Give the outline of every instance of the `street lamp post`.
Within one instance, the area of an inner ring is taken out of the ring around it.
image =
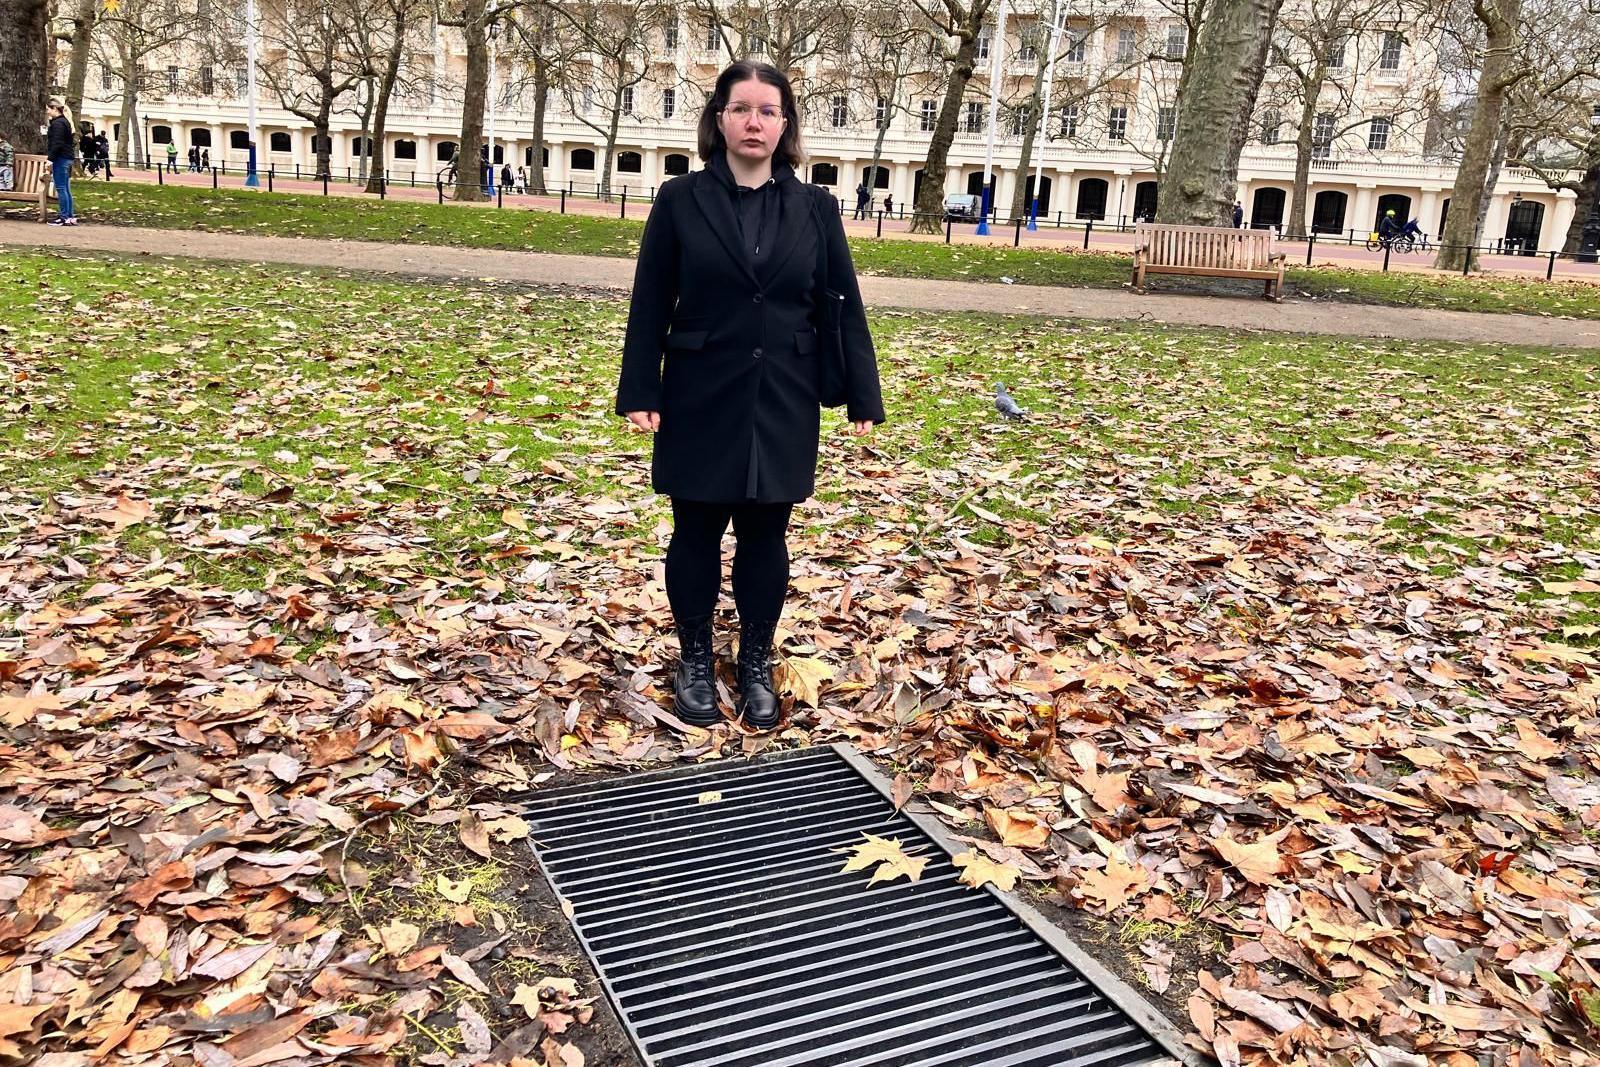
[[[1584,184],[1591,192],[1591,201],[1588,215],[1583,226],[1578,261],[1588,263],[1600,262],[1600,142],[1600,108],[1590,118],[1591,134],[1590,148],[1594,162],[1585,175]]]
[[[246,60],[247,64],[246,79],[247,103],[247,148],[248,154],[245,187],[259,188],[260,183],[257,168],[257,139],[258,133],[256,107],[257,86],[256,77],[257,49],[257,30],[254,0],[246,0]]]
[[[996,27],[992,42],[990,85],[986,157],[980,221],[975,232],[979,235],[989,235],[988,220],[993,198],[992,177],[998,106],[999,85],[1003,71],[1002,66],[1005,38],[1005,23],[1007,15],[1007,0],[1000,0],[997,16]]]
[[[495,182],[496,178],[494,154],[496,107],[497,24],[491,24],[488,28],[489,43],[488,100],[488,137],[486,154],[487,164],[487,183],[486,192],[492,198],[495,194]]]

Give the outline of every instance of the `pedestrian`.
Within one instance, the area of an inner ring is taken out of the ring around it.
[[[524,166],[518,166],[516,170],[515,188],[515,192],[519,194],[525,194],[527,189],[526,173]]]
[[[96,135],[96,151],[104,172],[105,180],[110,181],[113,177],[111,165],[110,143],[106,134],[103,130]]]
[[[79,150],[85,174],[90,177],[94,176],[98,168],[97,147],[93,134],[86,125],[79,140]]]
[[[200,153],[200,158],[199,169],[202,173],[210,170],[209,148],[203,148]]]
[[[191,145],[187,151],[187,171],[191,173],[198,171],[198,147]]]
[[[856,188],[856,204],[853,218],[859,220],[866,217],[870,200],[870,194],[864,179]]]
[[[514,173],[512,168],[508,163],[503,166],[501,177],[501,186],[504,189],[516,192],[516,182]]]
[[[698,151],[706,167],[662,185],[646,222],[637,263],[615,407],[637,431],[653,433],[652,489],[671,498],[674,526],[665,561],[665,584],[682,654],[674,681],[676,715],[698,727],[721,723],[715,687],[712,620],[721,585],[720,542],[731,520],[737,543],[731,575],[740,628],[736,719],[759,731],[776,727],[781,712],[772,677],[771,650],[787,592],[789,559],[785,535],[793,506],[813,494],[820,422],[819,337],[823,298],[838,312],[844,361],[846,415],[858,437],[885,420],[875,354],[843,226],[827,192],[798,180],[794,168],[804,163],[798,110],[790,83],[780,70],[763,62],[737,61],[722,71],[698,121]]]
[[[15,180],[14,165],[15,151],[5,130],[0,129],[0,191],[10,191],[14,188]]]
[[[1236,201],[1232,213],[1232,224],[1234,228],[1241,228],[1243,223],[1244,214],[1244,210],[1241,202]]]
[[[886,214],[893,215],[894,207],[892,199],[892,194],[886,194],[884,201],[884,210]]]
[[[177,147],[174,141],[168,140],[166,147],[166,152],[169,172],[175,174],[176,170]]]
[[[50,98],[46,110],[48,124],[46,132],[47,144],[47,158],[51,167],[52,179],[57,193],[58,215],[49,225],[73,226],[77,224],[70,188],[70,175],[75,156],[72,124],[66,113],[65,106],[59,98]]]

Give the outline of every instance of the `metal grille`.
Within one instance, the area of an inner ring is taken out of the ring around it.
[[[571,903],[574,926],[644,1061],[653,1067],[1032,1067],[1172,1062],[1177,1034],[1125,986],[1080,956],[1070,965],[1059,932],[997,894],[959,885],[942,836],[919,820],[894,811],[877,776],[846,750],[817,748],[771,758],[642,775],[533,794],[526,807],[540,864],[558,893]],[[931,858],[920,881],[868,884],[866,872],[843,874],[841,848],[860,841],[863,832],[894,837]]]

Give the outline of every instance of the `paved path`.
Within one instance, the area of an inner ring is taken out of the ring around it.
[[[1249,297],[1134,294],[1129,291],[862,277],[863,295],[869,306],[1045,315],[1075,318],[1429,341],[1544,345],[1600,349],[1600,321],[1592,321],[1290,300],[1280,305]],[[522,284],[630,289],[635,264],[629,259],[415,245],[237,235],[223,233],[83,225],[70,229],[25,222],[0,222],[0,245],[63,248],[308,266],[413,277],[465,280],[491,279]]]

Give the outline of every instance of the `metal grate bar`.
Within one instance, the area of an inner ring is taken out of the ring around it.
[[[975,891],[959,884],[942,829],[893,808],[884,783],[860,758],[842,748],[819,748],[751,761],[734,761],[535,792],[524,803],[540,867],[572,908],[574,925],[644,1062],[651,1067],[1122,1067],[1186,1059],[1175,1032],[1136,996],[1028,910],[991,890]],[[869,884],[866,873],[843,874],[841,852],[865,833],[893,837],[929,860],[920,880]]]

